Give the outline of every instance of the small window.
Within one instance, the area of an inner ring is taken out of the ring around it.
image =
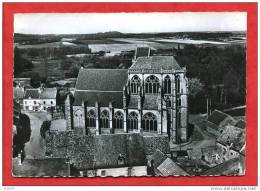
[[[51,104],[53,104],[53,101],[51,101]]]
[[[34,101],[34,104],[36,104],[36,101]]]
[[[46,104],[46,101],[43,101],[43,104]]]
[[[46,109],[45,105],[43,109],[46,110]]]
[[[105,176],[106,175],[106,171],[104,170],[101,171],[101,176]]]
[[[23,102],[26,104],[27,104],[27,101]]]

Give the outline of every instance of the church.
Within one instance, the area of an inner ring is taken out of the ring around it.
[[[188,81],[185,75],[187,69],[181,68],[173,56],[150,56],[150,48],[138,47],[136,51],[133,63],[129,69],[92,69],[80,68],[74,94],[68,96],[65,102],[65,111],[67,131],[72,131],[79,132],[79,135],[121,134],[128,133],[139,133],[145,136],[168,136],[172,143],[187,142],[188,110],[187,105]]]

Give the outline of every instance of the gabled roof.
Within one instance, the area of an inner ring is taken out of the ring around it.
[[[225,118],[230,117],[229,115],[222,112],[218,110],[214,110],[208,118],[208,121],[218,126]]]
[[[175,176],[173,175],[182,176],[186,176],[184,175],[188,176],[189,174],[177,164],[170,159],[171,158],[166,158],[157,168],[157,169],[162,175],[163,176]]]
[[[25,95],[24,98],[27,99],[30,97],[30,98],[35,99],[39,99],[40,98],[39,89],[28,89],[25,91]]]
[[[152,157],[151,155],[151,161],[152,159],[154,163],[154,167],[156,168],[168,157],[158,149],[153,153]]]
[[[44,88],[41,93],[40,96],[41,99],[56,99],[57,93],[57,88]]]
[[[128,75],[128,70],[124,69],[85,69],[81,68],[79,72],[76,84],[76,90],[88,90],[109,91],[123,91],[123,88],[127,81]]]
[[[155,69],[172,70],[180,70],[181,68],[173,56],[150,56],[148,57],[141,57],[137,58],[136,62],[129,68],[131,69]]]

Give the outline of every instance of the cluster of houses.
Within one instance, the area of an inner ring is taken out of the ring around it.
[[[201,154],[203,162],[204,161],[211,167],[208,171],[204,172],[205,175],[214,174],[220,173],[224,175],[245,175],[245,137],[246,133],[245,124],[245,116],[232,116],[218,110],[214,110],[209,116],[207,120],[207,131],[216,138],[216,144],[213,146],[209,146],[201,149]]]
[[[15,83],[13,89],[13,98],[15,103],[20,105],[21,109],[28,112],[32,111],[37,112],[46,112],[51,110],[51,109],[55,110],[56,108],[57,88],[46,88],[42,86],[38,88],[32,88],[30,85],[30,78],[15,78],[14,81]]]

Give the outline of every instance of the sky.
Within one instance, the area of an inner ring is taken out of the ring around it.
[[[246,31],[246,13],[240,12],[214,12],[192,13],[190,12],[180,13],[174,12],[176,13],[65,13],[59,14],[55,13],[27,14],[16,14],[14,20],[14,33],[37,34],[88,34],[100,32],[117,31],[125,33],[164,32],[180,32],[203,31]]]

